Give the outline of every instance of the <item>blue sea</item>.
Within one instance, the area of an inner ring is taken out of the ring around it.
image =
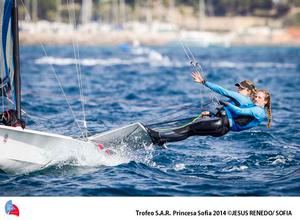
[[[267,88],[271,91],[273,120],[270,130],[264,124],[253,129],[241,132],[231,132],[222,137],[191,137],[184,141],[167,144],[167,149],[156,148],[116,161],[96,161],[86,158],[84,163],[79,159],[66,160],[36,172],[19,175],[0,174],[0,196],[7,196],[300,196],[300,48],[290,47],[200,47],[189,43],[189,48],[202,67],[207,80],[220,85],[228,89],[235,90],[235,83],[245,79],[251,79],[261,88]],[[193,82],[191,75],[192,69],[189,60],[180,44],[156,47],[144,46],[133,47],[129,45],[107,46],[79,46],[78,50],[71,45],[61,46],[45,46],[44,51],[41,46],[22,46],[21,51],[22,93],[22,108],[27,114],[26,118],[28,128],[76,137],[80,137],[80,130],[74,122],[74,117],[82,121],[86,117],[89,134],[91,135],[139,121],[148,124],[179,119],[197,115],[203,110],[215,109],[215,99],[222,99],[203,86]],[[85,102],[85,114],[83,114],[78,85],[78,78],[82,83],[82,91]],[[67,99],[74,112],[73,116],[61,91],[59,84],[63,87]],[[76,73],[81,71],[81,78]]]

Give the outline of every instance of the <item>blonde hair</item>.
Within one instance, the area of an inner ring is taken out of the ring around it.
[[[245,80],[243,81],[239,84],[243,84],[244,88],[245,88],[249,91],[249,95],[251,99],[255,96],[256,92],[256,87],[253,81],[249,80]]]
[[[270,128],[271,126],[272,117],[271,104],[271,97],[269,91],[264,89],[258,89],[257,88],[256,93],[259,92],[263,92],[265,95],[265,99],[267,102],[264,107],[267,113],[268,121],[267,128]]]
[[[250,96],[251,100],[253,100],[256,94],[257,90],[255,87],[253,89],[247,88],[249,92],[250,90],[249,98]]]

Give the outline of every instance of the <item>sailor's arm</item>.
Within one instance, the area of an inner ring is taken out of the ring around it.
[[[243,95],[239,94],[239,93],[234,91],[228,90],[216,84],[209,82],[205,81],[203,84],[210,89],[215,92],[219,94],[227,97],[230,98],[237,100],[237,101],[241,99]]]
[[[204,85],[213,91],[219,94],[224,96],[235,100],[240,103],[240,99],[241,101],[244,97],[243,95],[239,94],[240,93],[234,91],[228,90],[216,84],[209,82],[205,81],[202,76],[199,72],[194,72],[192,75],[194,79],[195,82],[200,83]]]
[[[252,116],[256,118],[257,118],[256,110],[257,107],[241,108],[234,105],[230,103],[226,102],[225,105],[228,109],[236,113],[237,115],[241,115]]]

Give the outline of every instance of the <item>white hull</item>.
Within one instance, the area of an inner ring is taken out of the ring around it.
[[[66,160],[79,155],[84,155],[84,151],[88,151],[96,154],[100,151],[105,153],[107,149],[123,154],[124,152],[128,154],[133,150],[146,148],[152,144],[151,140],[145,128],[140,123],[136,123],[96,135],[89,137],[88,141],[77,140],[70,137],[25,129],[9,127],[0,125],[0,170],[5,172],[14,174],[25,173],[36,171],[55,163]],[[89,158],[85,158],[85,160],[89,160]],[[98,146],[100,145],[102,149]]]
[[[96,145],[92,143],[74,139],[69,137],[30,130],[26,129],[14,128],[0,125],[0,170],[1,170],[7,173],[25,173],[30,172],[41,169],[49,164],[54,160],[58,158],[62,152],[67,151],[74,151],[74,149],[78,149],[86,147],[96,148]]]
[[[135,123],[120,128],[105,132],[89,137],[89,140],[95,142],[95,143],[104,145],[104,147],[107,147],[111,149],[119,149],[121,145],[125,145],[127,149],[131,149],[133,150],[138,149],[142,149],[151,145],[152,143],[147,131],[141,123]]]

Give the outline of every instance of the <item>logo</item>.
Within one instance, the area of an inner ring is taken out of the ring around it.
[[[12,200],[10,200],[6,203],[5,207],[5,211],[7,215],[12,215],[19,216],[19,210],[17,206],[12,203]]]

